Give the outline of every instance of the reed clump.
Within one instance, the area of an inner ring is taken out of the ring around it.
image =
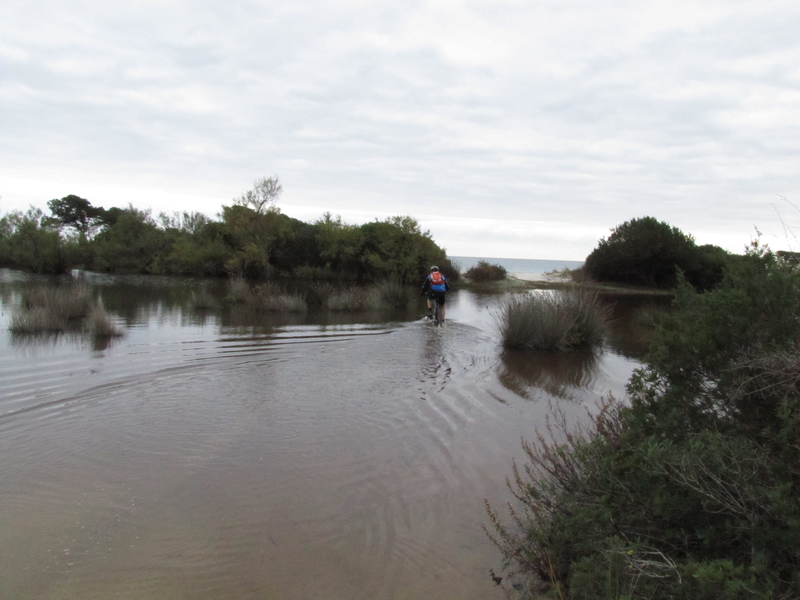
[[[247,280],[241,275],[230,277],[227,293],[225,299],[229,304],[237,304],[246,303],[250,289],[250,286]]]
[[[193,308],[200,310],[212,310],[220,308],[220,304],[216,297],[209,291],[207,287],[203,286],[197,290],[192,292],[190,301]]]
[[[303,312],[307,310],[307,304],[305,298],[300,294],[292,293],[288,292],[285,288],[275,283],[269,282],[257,286],[251,289],[246,296],[246,303],[250,306],[269,312]]]
[[[351,287],[335,291],[328,299],[327,304],[327,308],[332,311],[362,311],[371,308],[375,308],[378,304],[377,294],[375,290],[370,290],[363,287]]]
[[[514,349],[565,350],[572,348],[591,346],[602,343],[607,333],[610,316],[610,308],[602,304],[597,294],[586,290],[575,290],[562,292],[550,291],[528,294],[518,294],[508,297],[495,315],[496,325],[505,348]]]
[[[381,305],[381,306],[397,310],[407,308],[411,302],[414,296],[410,287],[402,284],[398,279],[390,279],[374,285]]]
[[[60,333],[70,331],[84,331],[95,337],[117,337],[123,335],[122,331],[111,319],[104,309],[101,302],[94,300],[89,290],[82,286],[61,286],[55,287],[39,286],[24,290],[19,306],[15,309],[10,321],[9,330],[16,335],[30,335],[44,333]]]
[[[111,338],[120,337],[125,334],[122,329],[113,321],[102,305],[102,303],[98,303],[98,305],[94,307],[85,320],[84,326],[93,338]]]

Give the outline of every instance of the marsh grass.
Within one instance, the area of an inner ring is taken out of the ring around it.
[[[280,283],[269,281],[253,287],[244,278],[235,277],[230,280],[225,300],[225,304],[242,304],[250,308],[272,312],[300,312],[308,310],[327,310],[337,312],[358,312],[362,311],[391,309],[395,310],[407,308],[413,299],[415,289],[395,279],[390,279],[367,286],[351,285],[343,287],[327,282],[313,282],[304,288],[302,293],[289,291]]]
[[[305,296],[306,302],[309,308],[316,309],[327,309],[330,297],[335,293],[335,288],[331,283],[325,282],[313,282],[307,287]]]
[[[306,311],[308,307],[305,299],[302,294],[291,293],[287,292],[285,288],[275,283],[269,282],[255,287],[247,293],[245,300],[247,305],[269,312],[302,312]]]
[[[84,327],[90,334],[94,338],[113,338],[120,337],[125,334],[122,329],[115,323],[104,309],[101,302],[97,304],[89,314],[85,320]]]
[[[602,343],[607,333],[610,316],[610,308],[602,304],[597,294],[586,290],[575,290],[562,292],[550,291],[531,294],[516,294],[508,297],[495,315],[495,322],[504,347],[510,349],[566,350],[572,348],[597,345]]]
[[[118,337],[124,334],[111,319],[104,309],[101,302],[94,300],[89,290],[82,286],[65,286],[51,287],[39,286],[24,291],[19,306],[15,309],[10,321],[9,330],[15,335],[32,335],[71,332],[84,332],[94,337]]]
[[[397,310],[403,309],[408,307],[412,300],[412,289],[408,286],[403,284],[396,279],[390,279],[376,284],[375,287],[381,307],[386,307]]]
[[[199,310],[213,310],[220,307],[220,303],[213,294],[209,291],[207,287],[203,286],[196,291],[192,291],[190,302],[192,307]]]
[[[246,279],[241,275],[237,275],[230,278],[228,285],[228,289],[225,298],[226,302],[233,304],[246,303],[250,289],[250,285]]]
[[[332,311],[363,311],[375,305],[376,301],[373,294],[373,298],[371,299],[367,289],[362,287],[351,287],[335,291],[328,299],[327,304],[327,308]]]

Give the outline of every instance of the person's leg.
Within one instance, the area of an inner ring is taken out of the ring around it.
[[[444,295],[442,295],[439,308],[440,322],[444,322],[445,318],[445,299]]]
[[[429,296],[427,297],[428,317],[430,319],[432,319],[433,315],[433,299]]]

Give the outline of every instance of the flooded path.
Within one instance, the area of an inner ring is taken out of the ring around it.
[[[130,292],[115,296],[113,284],[101,291],[107,308],[125,316],[127,337],[102,350],[81,339],[17,340],[6,331],[13,285],[6,282],[0,342],[0,598],[74,599],[261,598],[390,599],[411,598],[472,599],[503,598],[487,571],[499,567],[499,555],[482,531],[484,497],[499,505],[511,498],[504,484],[513,458],[521,458],[520,436],[529,437],[555,405],[578,416],[610,391],[619,397],[636,362],[610,350],[599,357],[531,357],[502,353],[493,332],[490,311],[498,299],[458,291],[448,313],[449,324],[441,330],[417,320],[348,319],[350,324],[248,323],[215,314],[196,315],[178,301],[166,301],[169,285],[134,306]]]

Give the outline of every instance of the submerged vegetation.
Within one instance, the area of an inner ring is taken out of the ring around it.
[[[596,293],[581,289],[561,292],[555,291],[541,291],[537,293],[519,293],[508,296],[495,316],[496,325],[501,337],[502,345],[508,349],[565,350],[578,347],[593,346],[602,343],[607,332],[610,312],[607,306],[603,305]]]
[[[576,428],[559,418],[532,443],[524,443],[527,463],[514,466],[510,488],[520,505],[510,506],[510,522],[504,522],[496,508],[487,505],[492,526],[487,531],[502,553],[507,571],[504,584],[510,579],[525,598],[618,599],[784,599],[800,597],[800,393],[800,362],[798,358],[800,275],[768,251],[755,245],[742,259],[728,264],[719,285],[704,293],[679,278],[673,309],[658,318],[657,335],[646,366],[630,378],[627,401],[608,400],[587,428]]]
[[[307,310],[352,311],[395,309],[405,309],[410,305],[413,297],[410,288],[397,280],[391,279],[367,285],[357,285],[351,284],[337,285],[324,281],[305,286],[303,291],[289,291],[286,285],[273,281],[252,285],[241,276],[230,278],[224,304],[240,304],[267,312],[303,312]],[[213,298],[209,298],[207,294],[197,294],[195,306],[199,308],[198,302],[210,307],[215,305]]]
[[[35,207],[25,212],[15,211],[0,217],[0,267],[18,268],[39,273],[62,273],[74,268],[103,272],[211,276],[239,276],[253,280],[286,278],[370,282],[392,279],[404,284],[419,283],[432,264],[438,264],[452,282],[460,276],[442,250],[412,217],[401,216],[359,225],[350,225],[328,213],[310,224],[282,214],[276,203],[282,189],[276,177],[257,180],[252,189],[222,208],[217,221],[195,211],[154,216],[135,207],[103,209],[73,194],[50,202],[50,216]]]
[[[10,321],[9,330],[15,335],[28,335],[44,333],[53,333],[76,332],[85,333],[97,338],[123,336],[122,331],[107,314],[101,303],[94,300],[87,288],[77,285],[53,287],[39,286],[30,288],[23,293],[19,306],[14,311]]]

